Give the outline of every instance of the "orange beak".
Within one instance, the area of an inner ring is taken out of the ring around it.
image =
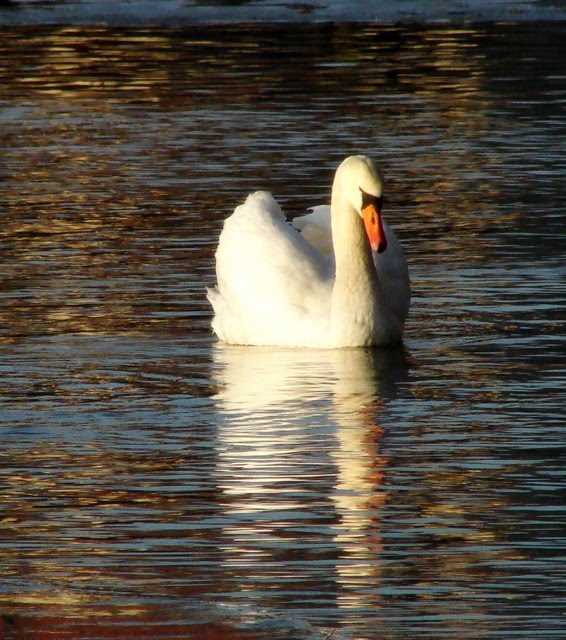
[[[378,253],[384,252],[387,247],[387,241],[381,219],[381,207],[372,202],[362,209],[362,214],[368,239],[372,250]]]

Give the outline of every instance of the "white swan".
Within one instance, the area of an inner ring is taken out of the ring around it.
[[[287,223],[280,207],[269,193],[260,191],[253,194],[225,221],[216,254],[217,287],[207,290],[207,296],[214,309],[213,330],[222,341],[235,344],[293,346],[335,348],[394,344],[400,341],[409,307],[410,293],[408,270],[399,242],[381,216],[383,181],[381,174],[371,159],[365,156],[351,156],[342,162],[336,172],[332,189],[331,207],[316,207],[312,213],[293,222],[301,231]]]

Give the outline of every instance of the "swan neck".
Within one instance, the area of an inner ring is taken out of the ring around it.
[[[365,273],[368,277],[375,272],[372,256],[361,217],[350,203],[333,192],[331,206],[331,224],[336,266],[336,277],[355,272],[358,278]]]
[[[379,315],[380,288],[369,243],[366,236],[362,219],[352,205],[333,196],[331,214],[332,232],[336,266],[335,280],[332,294],[331,313],[331,322],[334,342],[340,346],[358,346],[374,344],[377,330],[376,322]]]

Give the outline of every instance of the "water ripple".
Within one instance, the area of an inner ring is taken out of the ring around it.
[[[357,25],[169,30],[89,28],[4,28],[0,46],[0,140],[5,151],[0,168],[0,353],[3,510],[0,514],[0,636],[55,634],[58,638],[209,637],[227,640],[438,638],[550,638],[564,635],[561,557],[564,548],[563,321],[564,143],[558,133],[564,120],[563,25],[450,27]],[[397,349],[316,351],[218,346],[211,334],[204,288],[214,280],[214,247],[224,218],[251,189],[271,188],[290,217],[326,200],[337,160],[354,151],[370,152],[386,170],[386,213],[408,251],[414,295],[404,346]]]

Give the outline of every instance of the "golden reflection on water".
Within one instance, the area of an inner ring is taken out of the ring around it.
[[[343,136],[354,123],[371,123],[367,142],[356,129],[339,146],[341,156],[359,141],[370,145],[393,175],[388,183],[391,219],[411,245],[410,254],[452,255],[456,260],[485,259],[487,242],[480,234],[512,223],[518,213],[494,216],[491,203],[500,196],[495,181],[484,180],[486,157],[467,143],[472,133],[485,129],[489,102],[485,96],[484,57],[476,30],[382,28],[345,26],[315,32],[305,52],[275,34],[235,29],[166,34],[141,29],[124,32],[101,29],[50,28],[21,34],[8,32],[1,46],[0,76],[15,106],[6,116],[0,139],[8,149],[3,187],[4,216],[0,239],[7,244],[18,282],[41,282],[46,271],[50,281],[41,294],[8,309],[8,321],[21,336],[25,318],[45,310],[37,331],[101,333],[117,325],[127,332],[151,321],[147,316],[136,317],[141,292],[134,289],[137,277],[147,274],[142,265],[154,258],[152,242],[128,244],[132,234],[147,230],[148,223],[161,233],[159,218],[165,218],[167,234],[186,210],[203,224],[203,251],[190,258],[206,258],[211,267],[212,247],[220,221],[246,192],[240,180],[250,180],[250,188],[273,188],[279,197],[288,198],[289,171],[312,172],[301,179],[317,198],[292,205],[299,209],[328,199],[332,161],[301,162],[285,134],[297,126],[294,120],[285,125],[286,102],[299,101],[306,134],[312,135],[311,112],[330,110],[344,125],[344,132],[321,130],[319,137]],[[443,153],[442,136],[463,138],[451,158],[471,180],[468,186],[457,180]],[[263,135],[272,136],[267,167],[254,164],[249,176],[250,148]],[[273,128],[271,117],[265,131],[253,132],[258,117],[242,114],[243,107],[268,113],[272,108],[283,129]],[[94,284],[108,279],[123,272],[129,279],[106,288],[103,300]],[[54,261],[65,264],[57,268],[72,280],[68,285],[49,275]],[[430,139],[433,131],[439,140],[415,155],[412,147]],[[191,237],[191,228],[179,228],[178,239]],[[225,203],[221,197],[214,184],[230,194]],[[61,295],[70,302],[58,308]],[[492,148],[489,163],[498,162]]]
[[[168,260],[172,254],[160,251],[164,234],[174,234],[178,241],[199,242],[199,251],[185,251],[187,279],[198,269],[212,274],[212,252],[221,221],[251,188],[271,188],[283,202],[291,200],[290,214],[328,199],[332,171],[340,156],[353,150],[373,152],[387,171],[389,219],[409,246],[410,261],[433,255],[441,262],[485,261],[491,242],[488,234],[516,223],[521,211],[494,212],[493,203],[501,197],[496,181],[488,179],[488,173],[500,160],[492,147],[488,158],[472,140],[487,128],[490,104],[485,91],[485,57],[479,30],[442,28],[420,29],[341,26],[299,34],[303,50],[278,31],[228,29],[162,33],[152,31],[60,28],[7,32],[0,47],[0,77],[14,106],[2,115],[1,142],[9,151],[4,159],[2,191],[4,212],[0,238],[12,273],[0,283],[1,290],[28,283],[32,293],[6,305],[7,321],[15,335],[23,335],[29,316],[37,333],[104,333],[117,326],[130,333],[154,323],[165,325],[164,317],[140,313],[145,295],[135,286],[141,277],[153,277],[147,263]],[[157,282],[145,304],[148,309],[161,283]],[[324,140],[333,140],[331,151],[324,147]],[[303,155],[309,147],[316,160]]]

